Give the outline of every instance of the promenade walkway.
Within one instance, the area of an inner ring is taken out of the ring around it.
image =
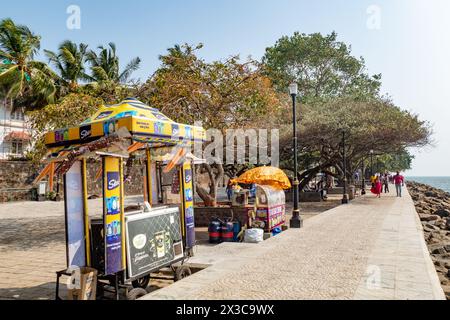
[[[224,243],[191,259],[189,263],[211,265],[205,269],[170,286],[146,295],[143,299],[358,299],[445,299],[423,237],[422,227],[409,194],[404,190],[404,198],[398,198],[392,193],[377,200],[372,194],[355,200],[351,204],[337,207],[305,221],[303,229],[291,229],[260,244],[248,244]]]

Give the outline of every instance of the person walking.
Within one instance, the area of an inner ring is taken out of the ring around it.
[[[382,184],[379,176],[375,176],[374,185],[371,189],[371,192],[377,196],[379,198],[381,198],[382,186]]]
[[[397,196],[398,197],[402,197],[402,188],[404,185],[404,178],[400,173],[398,170],[395,176],[394,174],[394,182],[396,190]]]
[[[384,175],[384,191],[385,193],[389,193],[390,192],[389,189],[389,174],[386,172]]]

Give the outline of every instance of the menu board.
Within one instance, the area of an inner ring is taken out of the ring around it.
[[[154,210],[148,213],[142,213],[126,216],[125,218],[127,238],[127,264],[128,276],[132,278],[169,264],[175,259],[183,257],[183,251],[179,209],[175,207]]]
[[[66,221],[67,259],[67,265],[81,267],[86,265],[85,231],[84,218],[84,211],[82,186],[82,178],[81,161],[75,161],[71,168],[66,172],[64,185],[65,191],[65,209]]]
[[[104,171],[103,169],[104,191],[104,205],[105,255],[105,275],[113,274],[123,269],[122,260],[122,232],[121,219],[122,215],[121,200],[121,190],[122,186],[120,170],[120,159],[118,158],[107,156],[103,158]]]
[[[186,247],[190,248],[194,247],[195,243],[195,232],[194,213],[194,209],[193,196],[194,198],[193,189],[193,176],[191,164],[190,162],[184,162],[182,168],[183,175],[184,195],[184,207],[186,238]]]

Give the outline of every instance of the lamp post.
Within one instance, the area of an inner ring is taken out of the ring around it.
[[[372,178],[373,175],[373,155],[374,151],[372,148],[370,151],[370,158],[371,168],[370,172]]]
[[[363,157],[361,164],[361,195],[365,195],[366,194],[365,185],[365,157]]]
[[[299,209],[299,198],[298,193],[299,183],[297,175],[298,168],[297,157],[297,139],[296,116],[296,98],[298,91],[298,85],[295,83],[291,83],[289,86],[289,92],[292,98],[293,114],[293,144],[294,162],[294,166],[293,170],[294,174],[293,189],[293,212],[292,217],[290,220],[290,228],[302,228],[302,220],[300,216]]]
[[[345,144],[345,131],[342,131],[342,150],[343,170],[343,193],[342,204],[348,204],[349,200],[348,201],[347,186],[347,176],[346,163]]]

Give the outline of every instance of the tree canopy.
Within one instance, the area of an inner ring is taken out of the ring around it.
[[[281,92],[286,92],[290,82],[296,82],[299,87],[299,94],[303,101],[307,101],[312,98],[329,97],[336,97],[345,95],[362,96],[374,96],[378,94],[381,84],[381,75],[369,75],[366,70],[364,59],[353,57],[351,53],[351,47],[337,40],[337,34],[334,32],[328,35],[324,36],[319,33],[307,34],[296,32],[291,36],[283,36],[272,47],[268,47],[262,60],[266,73],[273,81],[277,89]]]

